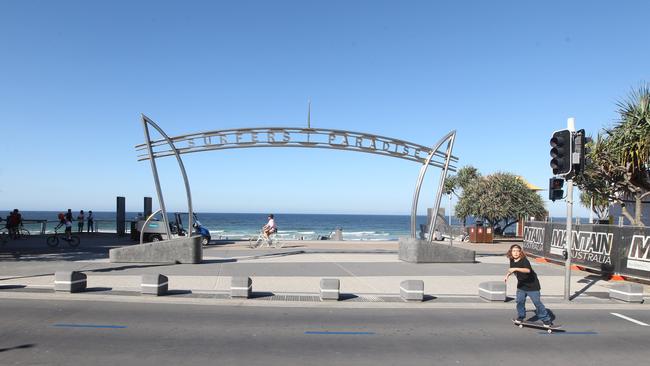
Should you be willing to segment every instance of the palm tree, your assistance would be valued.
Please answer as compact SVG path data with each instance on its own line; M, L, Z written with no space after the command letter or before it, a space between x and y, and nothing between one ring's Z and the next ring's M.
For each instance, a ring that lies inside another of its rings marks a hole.
M601 182L600 187L609 190L608 194L597 192L596 196L605 196L621 204L623 214L635 225L643 225L642 218L642 202L650 193L650 85L643 85L637 90L632 92L627 100L618 103L619 119L611 129L605 130L593 146L590 155L596 175ZM634 218L630 214L624 204L624 198L633 198L635 202Z

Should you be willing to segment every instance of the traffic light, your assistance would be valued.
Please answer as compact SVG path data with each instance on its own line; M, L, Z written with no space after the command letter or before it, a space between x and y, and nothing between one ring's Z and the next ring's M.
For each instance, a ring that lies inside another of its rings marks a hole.
M573 160L575 172L579 173L583 172L585 167L586 157L588 153L587 144L591 142L591 138L586 137L585 130L581 129L576 132L574 140L574 158Z
M554 201L562 199L564 195L563 187L564 181L565 180L561 178L557 178L553 177L555 178L550 178L549 183L549 200Z
M554 175L567 175L571 173L573 168L572 164L573 142L571 130L561 130L553 133L550 143L551 148L550 152L551 158L550 165Z

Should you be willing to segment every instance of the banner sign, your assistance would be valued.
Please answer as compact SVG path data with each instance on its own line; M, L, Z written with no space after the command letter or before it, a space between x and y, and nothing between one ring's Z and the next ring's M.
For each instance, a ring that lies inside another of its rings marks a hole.
M572 264L578 265L608 273L613 273L646 279L650 279L650 228L638 228L591 224L572 225ZM523 249L530 254L559 261L564 261L567 237L566 225L559 223L533 222L526 222L524 228Z

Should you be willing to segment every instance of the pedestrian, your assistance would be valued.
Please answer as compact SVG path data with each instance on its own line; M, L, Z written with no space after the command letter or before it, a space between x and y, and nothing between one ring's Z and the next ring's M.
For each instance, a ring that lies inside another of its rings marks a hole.
M22 226L22 216L18 209L14 209L9 215L7 219L7 228L10 236L14 239L18 237L20 226Z
M91 210L89 210L87 220L87 232L94 232L94 218L93 211Z
M526 319L526 311L525 306L526 298L529 296L535 307L537 319L541 321L547 327L551 327L553 324L549 313L541 301L541 293L540 295L541 286L537 276L520 245L512 244L508 252L507 256L510 262L509 268L504 280L507 282L508 278L514 273L517 278L516 307L517 313L517 318L512 320L519 324Z
M85 219L85 215L83 210L82 209L77 217L78 223L78 231L80 234L83 230L84 223Z

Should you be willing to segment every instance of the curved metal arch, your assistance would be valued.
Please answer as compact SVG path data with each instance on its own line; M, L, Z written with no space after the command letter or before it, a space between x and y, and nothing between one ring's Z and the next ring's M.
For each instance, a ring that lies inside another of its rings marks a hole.
M141 115L146 141L146 146L148 151L156 188L157 194L161 208L164 223L168 239L171 239L171 232L169 226L168 219L158 175L152 144L149 133L148 125L152 126L159 132L170 147L176 157L184 182L188 203L188 230L190 237L193 229L192 223L193 215L192 201L190 187L185 168L179 153L174 144L167 134L154 122L143 114Z
M440 205L442 191L449 168L449 164L457 130L453 130L439 140L432 150L434 152L438 151L443 144L447 141L447 146L445 156L446 156L444 165L442 169L438 190L435 201L434 209L429 227L429 242L433 242L433 234L437 218ZM421 168L416 184L412 206L411 215L411 238L416 238L417 225L416 222L418 201L422 183L433 154L430 154Z
M447 156L445 152L431 149L425 146L406 141L373 134L342 130L286 127L260 127L250 128L219 130L175 136L170 138L174 145L176 151L169 149L160 149L169 143L165 140L152 141L151 146L160 148L152 154L155 158L159 158L173 155L216 150L242 148L265 147L294 147L336 149L369 153L398 158L422 163L426 161L431 165L443 169ZM141 161L150 159L149 154L140 154L137 159ZM137 152L149 147L145 144L136 145ZM457 162L457 157L451 156L450 161ZM455 167L447 164L450 170L455 171Z
M168 237L171 237L167 216L156 167L155 159L172 155L176 156L184 181L188 202L189 217L188 221L191 231L193 213L191 195L187 175L180 154L223 149L259 147L313 147L356 151L390 156L423 163L416 184L411 213L411 237L416 238L416 222L418 201L422 183L429 165L441 168L442 170L434 207L434 213L429 224L429 242L433 242L433 234L440 204L442 191L448 171L455 171L455 167L449 164L458 161L458 157L452 155L456 133L455 129L448 133L431 149L424 146L405 141L372 134L340 130L327 129L271 127L221 130L176 136L171 138L149 118L142 114L142 119L146 140L145 144L136 145L136 151L147 149L147 154L138 156L139 161L150 160L162 213ZM265 142L261 142L256 139L256 134L261 132L274 133L306 133L306 141L292 141L286 136L280 143L270 138ZM197 148L194 142L196 138L208 139L212 137L219 138L233 133L237 138L236 142L230 143L222 140L215 147L210 143L205 146ZM151 141L147 125L153 126L163 137L161 140ZM310 140L313 135L329 135L327 142ZM251 133L251 140L242 142L238 139L242 133ZM170 150L153 151L153 147L158 147L169 144ZM333 143L333 136L342 136L344 140L340 143ZM188 142L188 146L184 148L177 148L176 143ZM392 152L384 147L387 143L389 147L391 142L396 149ZM355 145L351 148L348 141L350 137L355 138ZM371 141L371 145L364 147L361 141L365 139ZM376 146L377 140L383 144L383 148L378 150ZM447 146L444 152L440 151L441 146L447 141ZM428 154L426 158L419 157L420 151ZM444 158L442 162L434 161L435 157ZM404 148L401 153L397 152L399 145ZM412 156L409 149L414 149Z

